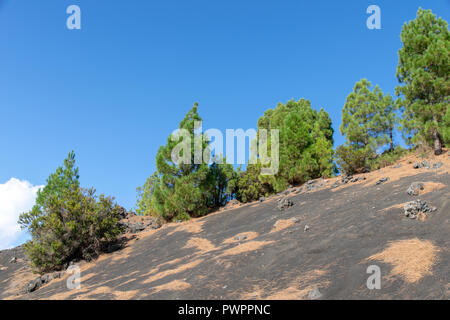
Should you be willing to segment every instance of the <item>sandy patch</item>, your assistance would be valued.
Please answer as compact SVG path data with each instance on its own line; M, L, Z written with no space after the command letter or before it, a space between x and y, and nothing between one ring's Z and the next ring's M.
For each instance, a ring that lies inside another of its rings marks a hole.
M427 275L431 275L432 274L431 270L434 263L436 262L439 249L433 245L432 241L426 240L422 241L416 238L412 239L396 241L390 242L385 250L370 257L366 260L371 261L376 260L393 265L391 276L400 276L405 281L409 283L415 283Z
M225 256L236 255L240 254L257 250L261 248L274 242L275 241L248 241L250 242L243 243L224 251L220 256Z
M217 250L217 248L208 240L203 238L193 237L194 238L190 238L186 244L183 248L183 249L188 248L194 248L198 250L202 253L205 253L210 251Z
M436 182L424 182L424 190L420 190L419 193L419 195L421 195L439 190L447 187L446 186L446 185L442 183Z
M3 293L9 294L9 295L13 296L19 293L22 288L29 282L37 278L39 275L33 273L30 267L23 267L19 269L18 269L10 279L7 279L7 283L6 290L4 289Z
M259 284L252 287L250 290L239 295L239 299L246 300L252 299L265 300L299 300L308 299L308 295L313 288L323 289L329 286L330 282L325 278L328 274L327 270L316 269L303 273L302 275L295 277L290 273L282 278L288 278L286 279L294 278L286 288L277 288L277 284L275 281L271 282L266 282L262 285Z
M316 269L305 273L305 274L298 277L286 288L268 295L263 299L270 300L300 300L307 299L309 292L315 288L321 289L328 287L330 283L328 280L321 280L328 272L325 270Z
M165 270L158 273L152 275L144 281L142 282L145 284L150 283L155 281L166 277L172 275L183 272L184 271L189 270L195 267L204 261L202 260L204 259L198 259L191 262L177 267L177 268L173 269Z
M434 156L434 154L430 154L428 158L423 158L416 155L410 155L403 158L398 161L393 165L377 170L368 173L353 175L354 177L365 176L366 180L348 183L332 189L333 193L334 192L353 185L363 184L365 186L372 186L380 179L384 177L388 177L391 179L381 185L392 183L392 182L400 180L402 178L416 175L427 172L434 172L437 174L441 174L447 172L450 167L450 157L447 156L447 152L446 150L442 156ZM425 160L428 161L432 166L434 163L441 162L443 163L442 167L438 169L428 169L424 168L414 169L413 164L417 162L421 162ZM394 168L394 166L400 164L401 168Z
M281 220L277 220L272 229L270 232L271 233L277 232L285 229L295 224L295 221L292 219L279 219Z
M171 282L157 286L156 286L153 288L154 292L155 293L166 290L167 291L180 291L185 290L191 287L192 286L188 283L184 281L180 280L173 280Z
M226 239L221 243L226 244L230 244L245 241L251 240L258 237L260 235L256 232L251 231L249 232L243 232L236 235L232 237ZM243 240L238 240L241 239Z
M174 229L167 233L167 237L177 232L185 231L185 232L197 234L202 232L203 230L203 225L206 221L201 221L198 219L194 219L196 220L191 220L184 222L179 223L179 226L175 227Z
M388 211L392 209L403 209L406 202L405 203L397 204L395 204L386 208L378 210L381 212L385 212Z

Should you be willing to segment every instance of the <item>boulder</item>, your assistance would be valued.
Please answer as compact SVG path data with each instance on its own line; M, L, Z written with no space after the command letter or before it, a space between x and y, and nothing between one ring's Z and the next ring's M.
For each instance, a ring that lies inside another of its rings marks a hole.
M419 195L419 191L422 190L424 190L424 184L421 182L413 182L409 187L406 192L407 192L407 194L411 196L415 196Z
M311 300L316 300L321 298L322 296L322 295L318 288L316 287L314 287L308 294L308 298Z
M277 206L277 208L281 211L286 210L295 204L289 199L285 198L284 198L280 200Z
M132 233L137 233L141 231L145 230L145 227L143 223L137 223L129 225L129 232Z
M414 201L409 202L404 205L404 212L405 216L412 219L416 219L417 218L419 213L421 213L428 214L437 210L437 208L435 207L430 207L426 202L419 199Z

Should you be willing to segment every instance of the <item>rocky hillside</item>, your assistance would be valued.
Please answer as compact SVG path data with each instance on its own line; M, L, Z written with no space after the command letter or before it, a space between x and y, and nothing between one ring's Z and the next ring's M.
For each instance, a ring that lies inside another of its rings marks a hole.
M126 218L130 232L124 237L125 245L122 249L115 248L95 261L77 263L81 270L81 289L69 290L66 284L70 274L65 271L40 277L32 273L27 265L21 247L0 252L0 299L345 299L450 299L450 227L449 178L450 156L446 154L425 159L412 156L403 159L395 165L373 172L354 176L311 181L303 186L290 188L281 194L244 205L234 202L218 212L187 222L161 225L154 221L139 221L140 217ZM368 278L367 267L377 265L381 271L381 289L369 290L366 284Z

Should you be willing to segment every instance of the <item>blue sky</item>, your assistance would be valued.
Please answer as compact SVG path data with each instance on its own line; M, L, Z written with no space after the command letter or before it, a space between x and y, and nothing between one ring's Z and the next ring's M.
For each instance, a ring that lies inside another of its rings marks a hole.
M166 1L46 0L42 1L0 0L0 185L12 178L29 181L34 186L45 184L45 180L71 150L75 150L83 186L95 186L98 192L115 196L119 203L129 208L135 205L136 190L155 169L154 155L196 100L205 128L256 128L256 122L266 109L291 99L309 98L315 108L325 107L334 122L336 146L344 141L338 131L341 118L341 109L355 82L365 77L392 95L396 84L397 52L401 45L399 34L404 22L413 19L419 6L429 9L450 22L450 0L346 1L202 1L194 0ZM79 5L82 13L82 30L66 29L66 8L73 4ZM382 30L368 30L366 7L376 3L381 9Z

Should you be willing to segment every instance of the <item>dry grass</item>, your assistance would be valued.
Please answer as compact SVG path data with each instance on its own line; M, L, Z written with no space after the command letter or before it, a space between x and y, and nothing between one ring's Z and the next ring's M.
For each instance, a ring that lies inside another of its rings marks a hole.
M432 275L431 269L437 258L438 248L434 246L432 242L428 240L422 241L416 238L413 239L390 242L385 250L372 256L367 259L369 261L378 260L392 265L393 267L391 274L393 276L400 276L405 281L409 283L415 283L427 275Z

